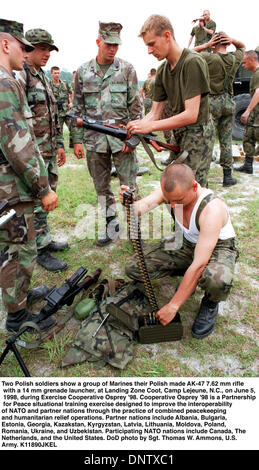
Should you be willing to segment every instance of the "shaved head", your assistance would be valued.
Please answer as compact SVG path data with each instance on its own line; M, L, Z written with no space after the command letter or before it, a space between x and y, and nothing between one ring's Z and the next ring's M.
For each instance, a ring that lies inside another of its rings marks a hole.
M187 190L191 189L193 182L195 182L195 176L192 170L188 165L182 164L172 163L166 167L162 174L161 179L161 183L165 192L169 193L173 192L176 187L180 185L180 189Z

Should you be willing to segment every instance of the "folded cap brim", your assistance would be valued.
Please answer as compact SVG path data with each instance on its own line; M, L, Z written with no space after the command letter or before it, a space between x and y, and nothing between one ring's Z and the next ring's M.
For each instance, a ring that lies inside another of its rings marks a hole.
M14 35L12 36L16 38L14 39L16 39L24 45L25 45L25 48L26 52L30 52L34 50L34 45L33 45L28 41L26 39L19 36Z
M55 45L51 45L51 50L57 50L55 51L59 52L59 50Z
M33 42L33 44L29 43L34 46L32 47L35 48L35 46L39 45L40 44L47 44L50 48L51 52L53 50L57 50L55 51L59 52L59 50L54 44L50 44L44 41L40 41L36 42Z
M104 42L110 44L114 44L121 45L121 40L117 38L107 38L109 39L104 39Z

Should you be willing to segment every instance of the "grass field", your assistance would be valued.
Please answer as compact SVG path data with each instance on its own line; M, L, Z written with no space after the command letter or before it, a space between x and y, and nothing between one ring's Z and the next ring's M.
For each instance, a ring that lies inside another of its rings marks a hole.
M259 186L259 164L255 163L255 172L253 176L236 173L238 185L228 188L222 188L222 169L215 161L211 166L209 177L209 187L215 191L227 202L236 232L240 251L233 288L227 301L220 304L220 310L213 334L203 340L197 340L191 337L191 327L200 304L202 292L199 288L180 310L184 331L183 340L174 342L146 345L134 344L134 358L123 371L109 366L99 369L88 362L62 369L60 363L69 349L80 327L80 322L73 317L60 333L37 348L30 350L18 348L32 376L55 377L105 376L140 377L205 377L226 376L253 377L258 376L258 339L259 335L258 314L259 285L258 278ZM60 273L50 273L37 265L32 278L32 286L46 284L50 286L60 285L81 266L85 266L89 273L100 267L102 271L101 279L109 277L126 279L124 272L125 261L133 252L130 242L124 238L104 248L98 248L95 244L95 225L88 214L90 206L95 212L97 208L97 198L84 160L78 161L67 148L67 164L60 169L58 190L59 206L49 217L49 222L54 239L68 241L71 248L58 256L68 262L68 270ZM137 178L141 196L145 196L159 183L160 173L152 164L141 147L138 152L140 165L148 166L152 172ZM162 305L169 300L179 279L166 278L153 282L158 301ZM1 366L0 376L23 376L13 354L9 353ZM0 315L0 351L4 349L7 336L4 329L5 315L2 311ZM112 177L112 188L118 198L119 186L118 178ZM158 163L168 156L164 153L156 155ZM85 233L89 234L89 225L92 226L91 238L85 238ZM66 146L69 139L65 130ZM87 225L84 223L87 214Z

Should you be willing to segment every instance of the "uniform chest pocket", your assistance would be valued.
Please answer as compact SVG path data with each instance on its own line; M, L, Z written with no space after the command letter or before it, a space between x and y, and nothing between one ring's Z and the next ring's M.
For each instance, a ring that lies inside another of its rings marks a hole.
M127 85L123 83L118 83L116 84L110 84L111 104L113 107L118 108L123 108L127 107Z
M97 108L98 104L98 102L100 99L100 90L99 86L95 85L88 85L90 86L83 87L82 92L83 92L85 105L92 108Z
M46 94L44 90L42 89L33 88L29 90L28 91L27 97L29 105L35 105L39 103L44 103L46 100Z

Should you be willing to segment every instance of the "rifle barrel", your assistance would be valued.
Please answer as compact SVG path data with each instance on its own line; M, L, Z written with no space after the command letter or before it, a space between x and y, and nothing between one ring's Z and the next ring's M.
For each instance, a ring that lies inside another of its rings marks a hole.
M83 127L98 132L115 137L127 143L127 139L130 143L130 138L126 129L127 128L118 127L114 125L107 124L96 121L92 122L86 118L82 118L75 116L69 116L75 118L77 127ZM135 134L131 135L137 137L141 135L148 144L150 144L159 151L161 151L161 147L168 149L177 153L180 151L180 147L166 143L161 141L156 138L155 134L150 133L150 134Z
M126 129L121 128L96 122L91 122L85 119L81 118L76 118L76 123L77 127L83 127L87 129L88 129L118 138L123 141L127 139L127 133Z

